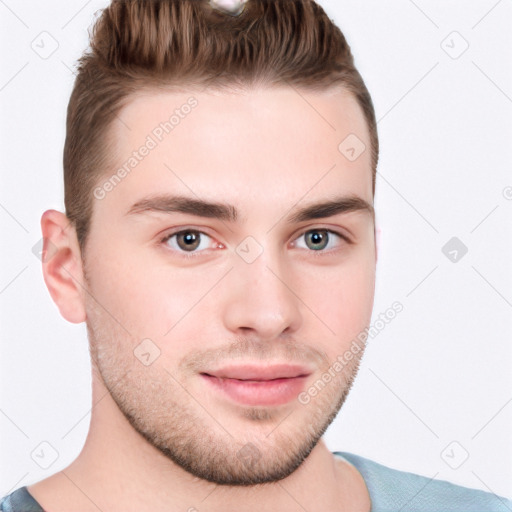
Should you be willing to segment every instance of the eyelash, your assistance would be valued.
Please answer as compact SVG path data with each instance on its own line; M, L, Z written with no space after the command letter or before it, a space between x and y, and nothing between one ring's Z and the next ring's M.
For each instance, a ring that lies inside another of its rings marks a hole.
M331 235L339 236L346 244L354 244L346 235L330 229L318 227L319 228L310 228L304 231L295 238L294 241L310 232L320 231L324 231ZM184 233L191 232L203 235L213 239L208 233L192 228L188 228L186 229L181 229L167 234L160 240L159 244L164 244L174 236ZM179 253L181 257L188 259L199 257L202 251L189 252L173 249L168 249ZM307 251L312 253L313 257L323 257L333 253L340 249L333 249L329 250L320 250L316 251L312 250Z

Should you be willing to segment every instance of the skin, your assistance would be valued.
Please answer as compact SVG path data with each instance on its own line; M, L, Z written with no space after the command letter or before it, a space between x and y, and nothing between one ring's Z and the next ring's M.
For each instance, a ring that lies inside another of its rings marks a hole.
M374 297L376 264L375 219L364 210L290 224L283 220L301 206L341 195L356 195L373 205L369 137L362 112L350 93L337 89L313 93L283 87L221 92L146 92L131 99L112 128L116 159L121 165L162 120L193 95L199 104L118 184L101 199L94 199L90 233L84 255L80 254L75 231L63 213L48 209L40 220L46 244L54 250L42 265L47 286L63 317L73 323L87 322L92 362L93 405L88 439L76 460L60 472L27 488L48 511L224 511L228 502L230 509L244 511L370 511L369 495L361 475L351 466L333 456L321 437L341 406L356 374L362 350L306 405L295 399L278 406L241 406L206 383L199 373L235 362L300 363L312 368L303 389L311 387L370 323ZM173 212L125 215L135 202L158 193L178 194L232 204L240 211L237 223ZM166 241L163 236L188 228L205 233L191 260L176 236ZM368 148L354 161L349 161L337 148L349 133L356 134ZM316 251L306 232L328 229L348 236L352 244L332 234L326 247ZM257 241L263 252L249 264L235 250L249 235ZM159 349L159 357L146 366L133 353L145 338ZM249 442L257 451L250 464L238 454Z

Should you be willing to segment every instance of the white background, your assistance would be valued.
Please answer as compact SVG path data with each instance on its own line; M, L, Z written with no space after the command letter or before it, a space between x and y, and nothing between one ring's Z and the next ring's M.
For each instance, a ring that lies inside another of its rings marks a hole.
M377 221L382 230L374 318L399 300L405 309L371 341L355 385L343 409L325 436L330 450L354 452L389 466L512 497L512 131L512 3L508 1L322 0L321 4L345 33L375 103L381 146L376 198ZM87 44L87 31L95 14L107 1L0 0L2 65L0 71L1 149L0 225L1 229L0 302L1 313L0 496L44 478L67 466L81 451L87 432L91 410L90 373L85 325L72 325L61 318L44 285L40 262L31 250L40 239L40 215L48 208L63 209L62 159L66 109L73 82L72 66ZM30 456L43 440L51 444L60 455L50 467L41 469ZM454 264L440 249L454 236L466 245L469 252ZM56 51L45 60L32 49L44 36L46 50L59 43Z

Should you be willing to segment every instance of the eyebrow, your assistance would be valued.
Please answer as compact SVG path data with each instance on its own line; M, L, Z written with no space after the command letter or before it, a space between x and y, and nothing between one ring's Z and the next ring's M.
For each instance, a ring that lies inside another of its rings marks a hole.
M155 212L169 214L177 212L207 218L214 218L222 221L235 222L239 219L239 213L234 205L218 202L213 202L185 196L160 195L143 198L133 204L127 212L126 216ZM375 215L373 205L357 195L348 195L306 205L295 211L286 218L286 222L290 224L316 219L331 217L336 215L359 211L370 215L373 220Z

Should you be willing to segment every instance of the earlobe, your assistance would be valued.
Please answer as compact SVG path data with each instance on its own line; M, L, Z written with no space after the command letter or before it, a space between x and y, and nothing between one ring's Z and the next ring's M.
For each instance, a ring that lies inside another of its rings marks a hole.
M44 281L54 302L65 319L73 323L82 323L86 318L84 299L84 284L82 263L79 245L77 240L75 228L64 213L53 210L46 210L42 216L41 221L41 226L43 237L43 250L42 265Z

